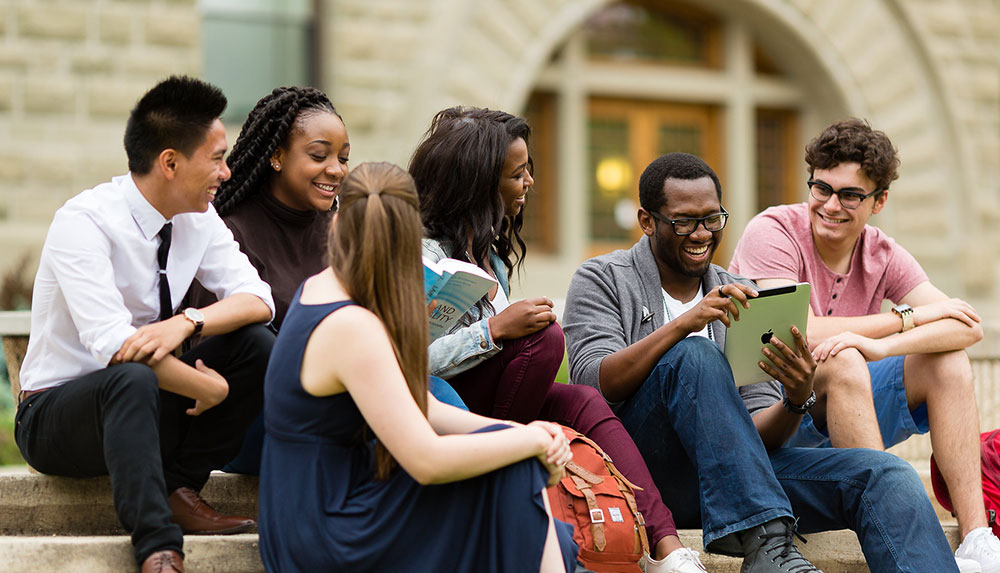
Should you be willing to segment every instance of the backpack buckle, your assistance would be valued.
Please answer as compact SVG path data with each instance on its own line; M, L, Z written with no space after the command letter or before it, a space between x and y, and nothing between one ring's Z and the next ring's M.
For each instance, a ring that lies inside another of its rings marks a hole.
M590 516L592 523L604 523L605 521L603 510L599 508L595 508L590 510Z

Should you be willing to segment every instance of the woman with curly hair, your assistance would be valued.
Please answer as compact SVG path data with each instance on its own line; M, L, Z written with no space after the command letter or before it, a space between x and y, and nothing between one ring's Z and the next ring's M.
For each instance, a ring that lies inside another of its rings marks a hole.
M633 441L597 390L588 386L553 384L563 358L565 344L561 327L556 323L552 300L545 297L510 302L508 277L522 264L526 246L520 236L525 198L533 183L533 166L529 152L530 128L522 118L500 111L469 107L453 107L439 112L411 158L409 169L417 184L424 230L423 255L430 259L454 258L474 263L498 280L497 286L464 315L453 329L429 346L430 372L449 381L473 413L525 423L540 419L557 422L585 434L603 448L629 480L643 488L635 493L652 545L647 573L703 571L697 553L681 546L670 511L666 508Z

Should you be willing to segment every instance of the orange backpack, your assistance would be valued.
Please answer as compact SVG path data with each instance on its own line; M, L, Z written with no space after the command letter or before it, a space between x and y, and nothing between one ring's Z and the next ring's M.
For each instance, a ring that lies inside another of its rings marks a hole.
M592 440L564 425L563 430L570 443L574 459L566 465L566 474L560 482L547 490L553 517L574 525L574 540L580 548L578 558L584 566L598 573L637 573L641 571L638 563L643 554L650 550L643 518L637 507L633 491L639 488L627 480L613 464L611 459Z

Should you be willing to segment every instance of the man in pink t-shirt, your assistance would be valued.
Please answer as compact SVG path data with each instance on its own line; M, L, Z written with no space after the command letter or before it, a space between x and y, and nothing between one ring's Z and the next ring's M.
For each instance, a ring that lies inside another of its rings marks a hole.
M898 177L896 151L885 134L854 118L832 124L805 148L810 175L808 203L771 207L752 219L738 243L729 270L752 279L765 288L806 281L812 285L808 337L818 364L815 380L816 404L786 445L885 448L929 429L937 462L949 487L964 540L955 555L980 563L982 570L969 563L962 571L1000 571L1000 542L988 528L981 487L978 418L969 359L964 349L983 338L979 315L967 302L947 296L930 282L915 258L878 228L867 225L869 218L886 207L890 183ZM884 300L896 305L888 312L880 312Z

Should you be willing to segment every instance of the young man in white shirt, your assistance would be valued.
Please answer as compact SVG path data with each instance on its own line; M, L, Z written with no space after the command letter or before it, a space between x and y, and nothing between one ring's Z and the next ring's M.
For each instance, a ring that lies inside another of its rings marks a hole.
M16 421L16 439L23 457L42 473L75 477L110 475L117 515L132 537L135 555L143 571L183 571L182 533L234 533L254 528L252 519L218 514L197 495L211 472L236 455L247 427L261 410L263 378L274 337L263 324L272 319L274 307L270 292L210 205L219 184L228 178L225 130L219 118L228 102L216 87L188 77L170 77L146 93L131 112L124 136L130 172L77 195L57 211L44 244L33 293L31 338L21 372L22 388ZM194 279L219 296L220 301L202 309L176 308ZM209 335L208 339L178 358L174 352L193 334Z

